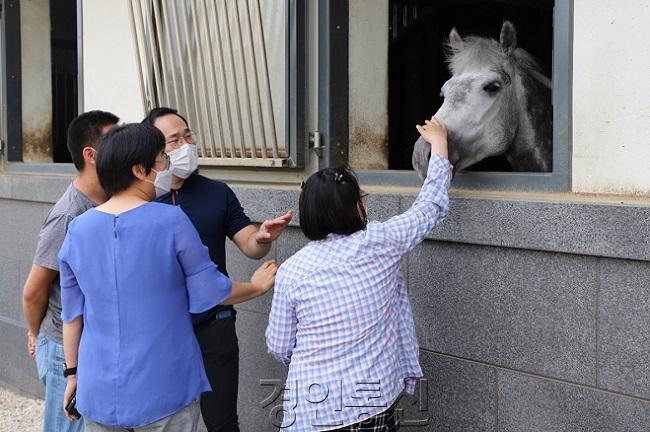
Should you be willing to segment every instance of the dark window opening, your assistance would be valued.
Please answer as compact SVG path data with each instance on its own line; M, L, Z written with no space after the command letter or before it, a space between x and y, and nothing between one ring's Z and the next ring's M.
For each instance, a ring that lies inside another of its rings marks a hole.
M77 116L78 109L77 104L78 99L77 60L77 21L76 0L50 0L51 38L52 86L52 116L53 162L72 162L67 146L67 128L72 119Z
M489 37L498 40L504 19L512 20L517 30L517 45L537 59L545 76L551 78L553 47L553 0L499 0L451 0L441 1L419 0L390 0L389 25L389 87L388 102L389 124L389 169L411 170L411 156L414 144L419 136L413 125L434 114L443 102L439 94L442 86L450 77L445 60L443 45L454 26L463 37L472 35ZM467 169L478 171L511 171L510 166L503 156L496 156L480 162Z

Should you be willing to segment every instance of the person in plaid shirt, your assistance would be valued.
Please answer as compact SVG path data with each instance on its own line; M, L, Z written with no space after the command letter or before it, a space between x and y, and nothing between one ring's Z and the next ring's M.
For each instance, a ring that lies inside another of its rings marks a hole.
M402 391L413 394L416 379L423 376L418 359L418 349L411 308L400 266L401 259L423 240L427 233L446 218L448 211L448 189L453 169L447 158L447 133L444 125L433 118L417 129L431 147L428 173L417 199L409 210L384 222L367 222L364 196L353 172L345 168L326 168L312 175L303 186L300 198L300 226L310 243L282 264L278 270L266 338L269 352L290 368L283 392L283 429L289 431L397 431L399 427L393 407Z

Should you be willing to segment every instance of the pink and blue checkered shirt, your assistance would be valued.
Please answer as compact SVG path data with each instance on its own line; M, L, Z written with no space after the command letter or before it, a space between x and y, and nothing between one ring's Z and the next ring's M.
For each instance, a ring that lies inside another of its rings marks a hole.
M321 431L340 428L381 413L390 407L404 390L412 395L416 378L422 377L412 314L405 283L400 271L400 260L419 243L431 229L444 220L448 211L448 188L451 176L451 166L447 159L435 154L429 161L428 174L420 193L411 208L385 222L371 222L366 229L348 236L332 234L325 239L311 242L281 265L278 270L266 338L268 349L275 357L289 367L287 381L282 393L284 419L281 428L291 431Z

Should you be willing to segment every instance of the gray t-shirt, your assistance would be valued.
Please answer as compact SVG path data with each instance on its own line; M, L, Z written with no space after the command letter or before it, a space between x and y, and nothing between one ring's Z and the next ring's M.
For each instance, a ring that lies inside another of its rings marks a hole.
M95 203L71 184L52 208L46 217L40 232L38 243L33 263L58 272L59 268L58 254L66 235L69 223L77 216L94 207ZM62 344L61 295L60 291L59 278L58 274L50 286L49 300L46 314L42 322L40 329L47 337Z

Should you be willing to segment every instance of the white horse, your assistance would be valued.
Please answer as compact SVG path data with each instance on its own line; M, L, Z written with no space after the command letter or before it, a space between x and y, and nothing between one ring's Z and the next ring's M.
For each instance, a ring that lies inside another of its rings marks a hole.
M448 44L448 62L452 76L442 87L443 104L435 115L448 128L449 158L456 172L491 156L504 155L514 171L548 172L552 170L552 124L551 81L542 74L536 60L523 49L516 47L516 30L511 22L505 21L501 30L500 43L492 39L473 36L462 39L454 27L450 33ZM421 138L416 141L412 159L413 167L421 178L425 177L431 147Z

